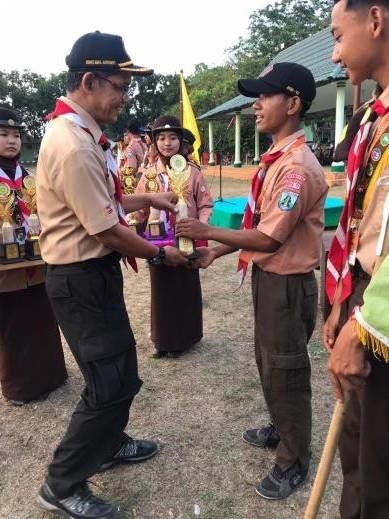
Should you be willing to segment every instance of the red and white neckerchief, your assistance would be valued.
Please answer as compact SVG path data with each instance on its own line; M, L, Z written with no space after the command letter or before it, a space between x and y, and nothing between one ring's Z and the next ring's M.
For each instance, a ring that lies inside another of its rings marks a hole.
M15 176L14 181L9 177L4 170L0 168L0 182L6 184L15 192L15 196L16 202L19 208L19 212L22 219L22 225L25 229L27 234L29 229L28 222L28 218L30 215L30 211L27 206L22 197L18 194L22 188L23 180L23 172L21 167L19 163L17 163L15 172Z
M336 232L331 243L328 258L326 272L326 292L331 304L333 303L339 282L342 281L342 290L340 296L340 302L348 298L351 293L352 287L352 281L350 269L350 226L354 210L355 190L359 173L364 163L365 154L369 141L369 136L372 125L377 117L381 117L387 113L389 109L384 106L380 100L376 100L368 109L367 113L362 120L359 130L356 135L350 148L347 163L346 194L345 203Z
M124 210L122 204L123 198L117 163L111 151L108 138L103 133L99 140L98 144L102 147L106 161L107 169L110 173L114 182L115 188L115 199L118 216L120 224L128 227ZM93 135L78 113L61 99L57 99L54 111L47 116L46 120L51 120L60 116L65 118L75 124L79 126L93 137ZM136 260L134 257L126 257L127 260L136 273L138 271Z
M293 148L301 146L305 141L305 136L303 135L298 137L293 141L287 144L279 150L274 152L267 152L261 156L260 166L253 177L244 214L242 219L241 230L252 230L254 225L254 217L256 210L259 210L261 202L261 194L267 170L271 164L272 164L287 152ZM237 269L238 281L239 288L243 284L247 271L248 267L253 255L253 251L240 250Z

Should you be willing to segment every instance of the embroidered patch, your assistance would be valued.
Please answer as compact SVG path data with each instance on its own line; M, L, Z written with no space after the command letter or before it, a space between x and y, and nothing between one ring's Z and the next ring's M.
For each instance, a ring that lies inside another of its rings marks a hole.
M380 160L381 156L381 149L379 148L374 148L372 151L371 156L372 160L376 162L378 162Z
M107 215L108 215L112 214L113 210L112 206L110 205L109 205L105 207L105 211Z
M290 172L292 173L288 173L285 177L285 189L287 190L291 190L296 193L299 194L303 185L306 180L306 177L302 174L294 172Z
M380 143L383 147L385 147L389 145L389 133L386 133L381 136Z
M283 191L278 201L278 206L280 210L284 211L288 211L292 210L296 203L299 197L296 193L288 191Z

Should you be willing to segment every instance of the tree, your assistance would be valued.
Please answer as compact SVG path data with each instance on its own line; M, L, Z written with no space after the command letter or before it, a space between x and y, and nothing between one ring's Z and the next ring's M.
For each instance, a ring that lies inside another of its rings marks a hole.
M115 137L122 133L127 121L132 118L136 118L140 120L143 125L150 124L157 117L162 114L170 114L178 116L179 106L179 77L174 75L167 75L155 74L151 76L140 78L134 78L130 86L129 95L129 101L121 113L117 122L107 127L108 134Z
M273 4L253 12L250 16L249 33L248 38L240 38L237 44L228 50L229 54L229 64L242 76L256 77L267 64L282 50L321 30L329 25L329 16L332 0L280 0Z
M10 73L0 72L0 101L10 103L18 112L23 122L26 126L27 132L34 140L38 140L42 137L44 126L44 116L54 107L55 99L65 93L65 83L66 73L64 72L56 75L52 74L48 79L36 73L26 70L22 72L12 70Z

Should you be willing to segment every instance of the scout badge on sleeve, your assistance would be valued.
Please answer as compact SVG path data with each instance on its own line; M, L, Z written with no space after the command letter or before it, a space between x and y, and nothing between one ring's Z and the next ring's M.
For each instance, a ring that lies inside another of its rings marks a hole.
M190 168L188 168L186 159L181 155L172 155L170 159L170 167L167 167L167 171L169 178L170 189L178 196L177 211L178 209L177 220L183 219L188 217L188 210L187 203L185 199L189 190L189 184ZM177 240L177 245L180 252L190 259L196 259L197 253L195 247L195 242L191 238L185 237L179 237Z
M281 193L281 195L278 201L278 206L280 210L285 211L289 211L293 209L298 199L298 194L295 193L290 191L286 191Z

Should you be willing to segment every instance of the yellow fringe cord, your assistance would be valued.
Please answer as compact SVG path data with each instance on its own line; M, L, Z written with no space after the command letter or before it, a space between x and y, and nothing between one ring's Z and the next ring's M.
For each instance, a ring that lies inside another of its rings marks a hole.
M384 360L387 364L389 361L389 347L381 341L375 337L369 332L357 321L355 321L355 329L359 339L365 348L369 349L374 355L378 360Z

